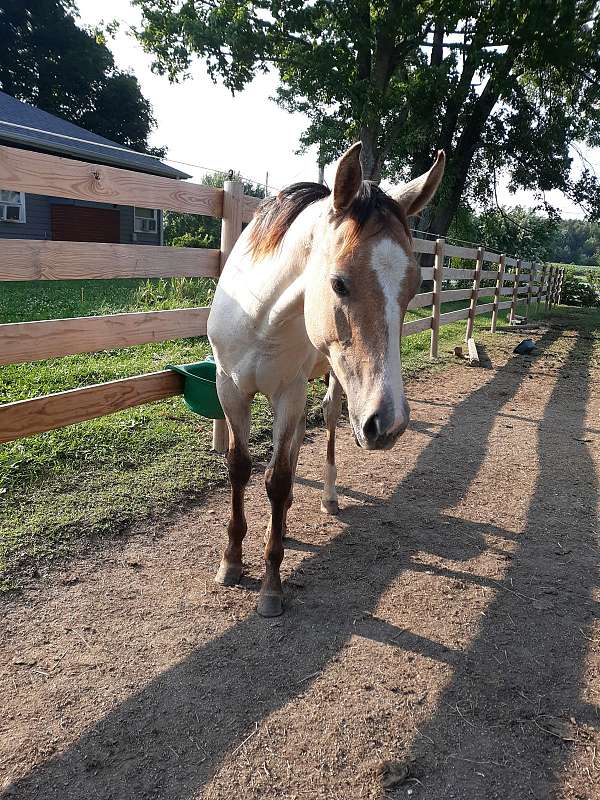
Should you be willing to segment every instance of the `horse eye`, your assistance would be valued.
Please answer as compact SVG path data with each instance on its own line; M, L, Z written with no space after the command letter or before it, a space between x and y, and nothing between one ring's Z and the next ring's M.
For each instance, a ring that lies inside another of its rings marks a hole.
M349 292L347 286L345 282L341 277L336 276L331 279L331 285L334 292L339 296L347 296Z

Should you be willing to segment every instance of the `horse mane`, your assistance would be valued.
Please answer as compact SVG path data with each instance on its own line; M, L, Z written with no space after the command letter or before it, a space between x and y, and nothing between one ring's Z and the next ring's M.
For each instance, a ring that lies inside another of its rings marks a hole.
M258 260L272 254L277 248L294 221L309 205L330 195L332 190L322 184L309 182L299 182L282 189L276 196L266 199L259 207L255 214L249 240L249 250L253 257ZM360 189L349 208L339 218L350 219L353 223L349 228L342 249L342 253L352 250L358 242L361 233L369 220L374 220L377 226L375 234L383 228L390 217L399 221L410 241L411 237L406 215L402 207L376 184L369 181L363 181Z

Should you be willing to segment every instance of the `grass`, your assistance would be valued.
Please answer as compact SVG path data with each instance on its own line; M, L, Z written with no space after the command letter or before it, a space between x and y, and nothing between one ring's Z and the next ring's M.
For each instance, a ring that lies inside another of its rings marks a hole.
M50 561L68 554L92 537L117 535L136 522L170 513L225 479L226 475L222 457L210 453L211 423L187 411L179 397L170 399L13 442L0 447L0 591L15 588ZM171 282L139 280L23 283L3 284L0 296L0 322L20 321L202 305L210 301L213 285L209 280L179 279ZM151 344L0 368L0 402L8 402L161 369L169 362L180 363L199 360L209 351L206 339L198 338ZM445 368L451 361L451 349L464 339L465 321L443 327L440 332L440 359L433 364L429 358L429 332L422 333L403 340L403 359L405 376L425 368ZM258 398L254 406L251 444L254 458L264 459L268 455L272 416L265 400ZM320 421L320 398L325 388L320 380L309 387L308 422L314 425ZM476 337L490 346L488 314L476 318ZM411 313L410 318L429 314L428 308ZM443 312L465 304L444 305Z

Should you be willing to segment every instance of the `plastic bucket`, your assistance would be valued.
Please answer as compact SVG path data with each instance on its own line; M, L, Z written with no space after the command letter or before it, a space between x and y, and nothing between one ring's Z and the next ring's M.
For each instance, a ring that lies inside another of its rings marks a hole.
M190 410L205 417L212 419L223 419L225 416L218 397L216 386L216 365L213 358L208 358L198 363L178 365L167 365L168 368L184 376L184 401Z

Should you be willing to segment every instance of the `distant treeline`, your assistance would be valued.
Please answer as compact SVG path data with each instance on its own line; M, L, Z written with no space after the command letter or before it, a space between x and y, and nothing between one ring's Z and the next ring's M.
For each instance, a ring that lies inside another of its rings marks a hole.
M534 211L518 207L492 208L477 214L468 209L459 211L447 237L483 244L494 251L536 260L584 266L600 266L600 224L581 220L563 220L557 217L540 215Z

